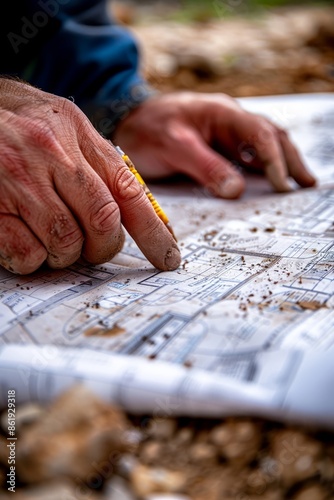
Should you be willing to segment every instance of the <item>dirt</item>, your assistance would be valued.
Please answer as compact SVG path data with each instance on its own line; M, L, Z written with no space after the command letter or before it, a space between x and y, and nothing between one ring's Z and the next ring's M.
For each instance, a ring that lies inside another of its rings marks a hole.
M143 416L125 415L118 409L100 400L86 388L77 384L46 407L30 403L18 406L16 416L17 438L15 471L16 493L21 500L56 500L63 498L82 500L230 500L328 500L334 497L334 434L323 430L261 419L244 417L215 419L170 418L162 407L155 415ZM12 498L5 483L8 471L5 425L6 409L0 417L3 428L0 432L0 476L0 499Z
M182 23L168 20L164 16L149 18L147 8L143 14L141 6L133 6L129 15L130 6L125 7L116 2L114 9L118 17L133 32L141 47L143 72L152 85L161 91L192 90L207 92L223 92L235 97L299 93L334 92L334 8L330 6L296 7L263 10L257 15L249 15L213 18L200 22Z

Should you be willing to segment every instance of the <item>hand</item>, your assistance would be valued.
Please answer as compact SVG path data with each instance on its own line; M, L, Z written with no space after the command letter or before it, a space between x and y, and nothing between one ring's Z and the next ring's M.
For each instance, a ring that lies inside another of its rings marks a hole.
M95 264L108 261L121 249L124 241L123 224L143 252L153 265L162 270L176 269L181 261L179 251L169 231L156 215L142 188L109 141L100 136L77 106L68 100L46 93L21 82L0 78L0 143L1 147L0 166L0 264L13 272L25 274L38 269L45 260L51 268L63 268L73 263L81 256L89 262Z
M245 186L244 178L233 166L231 161L235 160L241 165L263 170L274 188L281 192L292 190L287 178L292 177L300 186L309 187L315 184L315 178L306 170L295 147L290 141L286 132L263 117L243 110L235 100L223 94L206 94L183 92L156 96L146 101L119 124L114 138L115 142L129 153L145 178L156 178L178 173L184 173L209 189L214 195L226 198L237 198L243 193Z

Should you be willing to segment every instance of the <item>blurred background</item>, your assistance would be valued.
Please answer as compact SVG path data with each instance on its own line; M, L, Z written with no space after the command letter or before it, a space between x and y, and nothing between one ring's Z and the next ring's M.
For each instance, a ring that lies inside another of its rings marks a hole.
M189 89L210 92L225 92L234 97L315 92L334 92L334 2L275 0L173 0L163 2L156 0L136 2L130 0L114 1L109 3L114 16L131 30L139 42L142 53L142 71L153 86L164 91Z

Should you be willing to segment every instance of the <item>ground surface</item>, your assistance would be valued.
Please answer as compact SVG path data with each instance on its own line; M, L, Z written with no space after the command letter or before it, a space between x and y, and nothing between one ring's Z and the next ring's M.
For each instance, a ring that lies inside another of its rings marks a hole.
M165 408L161 407L155 415L129 418L96 398L93 394L77 385L47 407L30 404L19 406L16 413L15 478L15 497L19 500L313 500L332 500L334 496L334 434L314 429L249 418L231 418L219 420L183 418L179 419L169 418ZM8 491L9 470L7 462L9 454L6 436L7 425L5 410L0 416L0 500L12 499L12 492Z
M156 6L116 3L114 9L115 15L131 29L139 41L143 54L143 71L152 84L162 90L188 89L212 92L225 92L233 96L265 95L310 92L334 92L334 6L287 7L278 9L262 9L256 12L245 13L241 16L229 15L237 10L238 0L229 1L230 5L215 0L217 17L196 21L179 22L172 19L171 9L160 3Z

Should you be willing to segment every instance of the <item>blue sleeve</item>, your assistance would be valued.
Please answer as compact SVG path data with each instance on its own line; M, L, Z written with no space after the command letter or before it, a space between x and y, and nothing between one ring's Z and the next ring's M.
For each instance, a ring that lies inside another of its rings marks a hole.
M60 96L71 98L89 117L95 126L106 136L111 135L119 119L125 116L128 112L146 99L153 91L140 75L138 69L139 59L138 48L133 38L127 30L118 24L108 15L106 0L29 0L25 0L26 29L21 29L20 36L29 35L37 28L36 36L21 45L26 51L25 60L21 60L17 73L22 78L42 89ZM20 48L20 37L15 48ZM40 43L35 42L40 38Z

